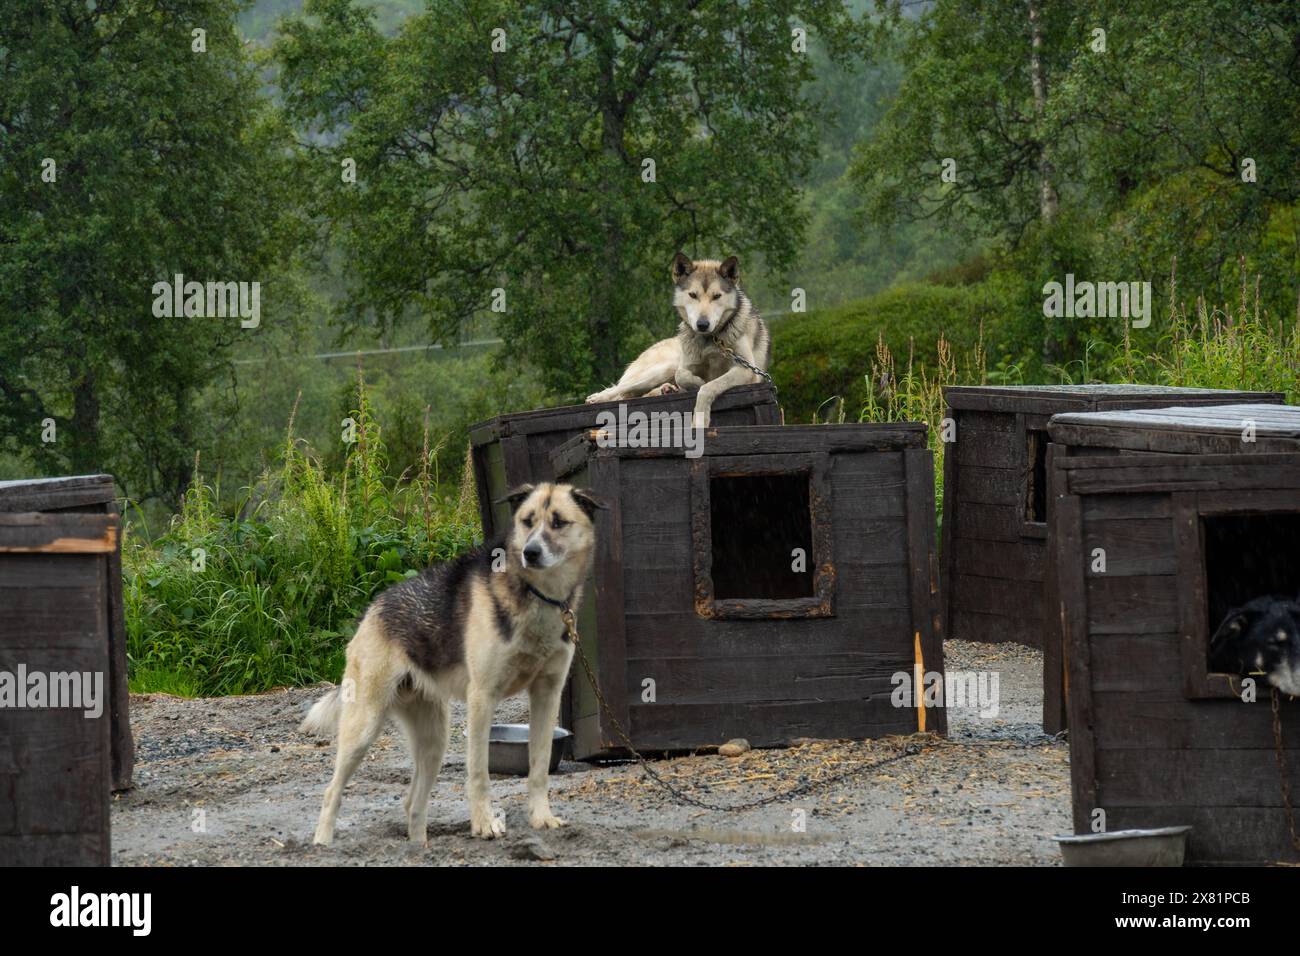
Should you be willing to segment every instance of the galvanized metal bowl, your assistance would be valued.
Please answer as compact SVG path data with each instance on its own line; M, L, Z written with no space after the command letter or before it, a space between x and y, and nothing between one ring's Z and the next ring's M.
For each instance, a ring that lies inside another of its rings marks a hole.
M1054 837L1060 846L1064 865L1072 867L1106 866L1151 867L1181 867L1184 862L1187 836L1192 826L1173 826L1153 829L1134 829L1092 834L1067 834Z
M494 724L490 729L488 763L489 774L509 774L526 776L528 772L528 752L529 724ZM556 771L569 739L572 735L570 731L556 726L553 736L549 767L551 774Z

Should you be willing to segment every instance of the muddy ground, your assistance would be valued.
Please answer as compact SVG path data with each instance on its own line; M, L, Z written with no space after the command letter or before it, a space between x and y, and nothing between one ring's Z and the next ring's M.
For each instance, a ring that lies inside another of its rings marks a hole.
M950 711L950 739L915 738L919 753L789 801L737 814L676 805L629 764L597 766L565 761L551 782L552 809L570 825L541 835L527 827L523 778L493 776L491 789L509 828L504 838L489 842L471 839L464 795L463 706L455 708L451 749L432 796L427 848L408 843L401 804L411 769L399 731L390 726L345 791L335 843L328 849L309 845L322 795L331 772L332 747L296 730L306 704L321 694L320 688L287 690L250 697L189 700L160 695L133 696L131 703L137 754L134 790L114 796L112 819L113 858L116 865L766 865L1059 864L1052 835L1070 830L1068 745L1041 734L1041 656L1018 646L946 643L947 669L1000 674L999 716L983 719L972 708ZM661 773L712 803L737 803L894 754L900 741L811 742L787 749L754 751L736 759L706 754L655 762ZM526 722L526 698L504 702L498 721Z

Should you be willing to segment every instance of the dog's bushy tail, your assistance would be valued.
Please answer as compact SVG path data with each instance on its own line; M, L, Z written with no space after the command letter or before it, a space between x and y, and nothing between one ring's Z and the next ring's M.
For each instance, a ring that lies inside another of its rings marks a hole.
M340 718L342 702L340 688L335 687L313 704L300 726L300 731L326 736L332 736L336 734Z

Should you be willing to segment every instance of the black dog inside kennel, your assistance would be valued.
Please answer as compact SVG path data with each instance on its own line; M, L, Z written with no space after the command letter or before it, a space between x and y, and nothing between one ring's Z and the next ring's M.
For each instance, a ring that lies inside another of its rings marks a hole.
M1300 592L1300 512L1280 512L1202 516L1202 533L1208 618L1206 634L1213 635L1230 611L1260 597L1273 597L1294 600Z

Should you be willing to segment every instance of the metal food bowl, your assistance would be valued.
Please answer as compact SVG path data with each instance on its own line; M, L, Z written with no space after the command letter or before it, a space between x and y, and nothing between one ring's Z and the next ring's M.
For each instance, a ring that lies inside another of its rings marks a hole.
M1053 838L1059 843L1065 866L1077 867L1103 866L1152 867L1181 867L1184 862L1187 836L1192 826L1174 826L1154 829L1132 829L1104 833L1059 835Z
M490 728L488 762L489 773L527 776L529 768L528 746L529 724L493 724ZM548 772L555 773L572 732L557 726L554 731Z

